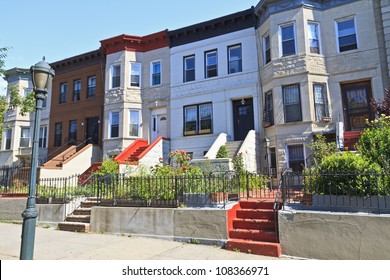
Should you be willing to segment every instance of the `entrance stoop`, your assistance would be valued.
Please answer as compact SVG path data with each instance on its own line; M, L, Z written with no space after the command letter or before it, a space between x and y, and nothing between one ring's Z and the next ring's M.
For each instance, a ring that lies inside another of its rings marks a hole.
M242 200L239 202L240 208L237 209L235 220L233 218L233 228L229 232L229 238L225 246L225 249L233 251L238 251L246 253L276 257L280 257L281 253L280 243L278 243L277 232L277 222L275 213L273 209L274 204L274 200Z

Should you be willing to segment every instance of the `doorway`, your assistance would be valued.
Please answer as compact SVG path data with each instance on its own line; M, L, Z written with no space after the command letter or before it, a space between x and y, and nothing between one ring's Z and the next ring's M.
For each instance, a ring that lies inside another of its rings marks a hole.
M99 144L99 118L97 117L93 117L91 118L87 118L86 121L86 139L90 139L86 142L88 142L88 144L92 144L96 145Z
M247 99L235 100L233 102L233 106L234 140L239 141L244 140L247 135L249 131L254 129L254 121L253 102L253 98L245 98Z

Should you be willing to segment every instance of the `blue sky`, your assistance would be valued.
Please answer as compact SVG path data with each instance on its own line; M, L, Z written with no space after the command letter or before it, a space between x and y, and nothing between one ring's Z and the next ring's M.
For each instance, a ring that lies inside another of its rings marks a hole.
M0 29L0 47L11 47L6 60L6 69L17 67L27 68L39 61L44 55L49 63L96 49L100 46L100 40L122 34L126 34L142 36L166 29L172 30L240 11L257 5L258 0L166 0L162 1L154 0L113 0L109 1L99 0L68 0L64 1L42 0L14 0L1 2L0 17L4 26ZM4 92L5 82L0 78L0 93Z

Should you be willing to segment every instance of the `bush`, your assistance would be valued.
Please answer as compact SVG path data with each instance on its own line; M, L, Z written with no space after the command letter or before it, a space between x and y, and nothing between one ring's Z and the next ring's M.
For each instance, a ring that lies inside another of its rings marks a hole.
M219 149L216 155L216 158L229 158L228 149L227 151L226 145L222 145Z
M306 190L310 193L322 194L345 195L369 196L372 195L385 195L390 192L388 178L381 175L382 173L381 167L378 164L367 161L363 157L347 152L340 154L334 154L323 159L321 163L312 169L307 169L304 171L305 181Z

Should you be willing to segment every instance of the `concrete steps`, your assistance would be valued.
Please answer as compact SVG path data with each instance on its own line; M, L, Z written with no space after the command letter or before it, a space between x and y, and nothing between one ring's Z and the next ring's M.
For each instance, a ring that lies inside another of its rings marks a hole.
M63 231L80 232L89 233L90 231L91 208L98 205L98 202L96 198L89 198L88 200L81 202L80 207L74 210L72 214L68 215L65 221L58 224L58 229Z
M234 141L230 142L226 142L226 144L225 145L229 155L229 158L234 158L237 154L238 150L239 150L243 142L244 141Z
M229 230L229 238L225 246L226 250L231 250L254 254L276 257L280 257L281 253L281 247L278 241L276 229L277 223L276 216L273 209L274 201L270 199L266 200L240 200L240 207L236 212L236 216L233 220L233 228Z

